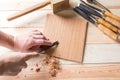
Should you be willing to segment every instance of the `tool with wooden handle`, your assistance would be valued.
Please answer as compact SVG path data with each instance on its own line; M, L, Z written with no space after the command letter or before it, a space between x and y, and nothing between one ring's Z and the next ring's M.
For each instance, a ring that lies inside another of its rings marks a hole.
M52 9L53 9L53 13L56 13L65 9L69 7L69 0L46 0L46 1L38 4L26 9L21 11L9 16L8 19L8 21L13 20L17 18L27 14L34 11L44 7L49 4L51 3Z
M82 3L85 4L87 7L89 7L89 8L96 10L97 12L101 13L103 17L101 17L110 23L113 24L115 26L120 29L120 21L118 21L118 19L114 18L115 16L117 16L117 18L118 18L119 16L116 15L112 13L110 13L110 10L105 7L102 5L102 8L103 8L108 11L104 11L95 7L94 7L86 3L86 2L84 2L83 0L80 0ZM88 2L92 3L92 0L87 0ZM110 17L114 15L114 17ZM111 16L110 15L111 14ZM109 14L110 13L110 14Z
M96 0L87 0L88 2L96 5L102 8L103 9L107 10L103 12L105 16L111 17L112 18L120 22L120 17L110 12L110 10L108 9Z
M80 3L79 8L84 11L88 14L91 14L96 16L100 18L96 18L97 22L101 24L106 26L108 28L117 33L120 33L120 30L115 26L108 22L103 19L102 20L102 15L93 9L89 7L85 6L87 5L81 4Z
M37 51L38 53L42 53L42 52L47 50L55 46L58 46L59 44L58 40L57 42L56 40L52 45L48 46L44 46Z
M119 41L120 41L120 35L119 35L106 27L105 25L98 23L97 24L97 20L92 17L91 15L87 14L78 7L75 7L74 10L76 12L79 14L88 21L92 23L98 27L102 32L114 40Z
M105 20L114 25L119 29L120 29L120 22L114 19L109 17L105 17Z

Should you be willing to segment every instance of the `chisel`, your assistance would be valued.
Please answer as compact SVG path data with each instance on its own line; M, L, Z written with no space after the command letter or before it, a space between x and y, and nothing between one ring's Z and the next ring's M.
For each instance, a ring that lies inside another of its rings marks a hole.
M103 19L101 14L93 9L89 7L85 6L87 5L81 4L80 3L79 7L81 10L86 11L87 15L88 13L96 16L97 16L96 21L97 19L97 22L104 25L108 28L115 32L120 34L120 30L115 26ZM99 18L98 19L98 17L99 17Z
M74 10L76 12L88 21L95 25L105 34L114 40L119 41L120 41L120 36L111 30L109 29L105 26L101 24L97 23L97 20L91 16L87 14L78 7L75 7Z
M45 46L41 48L36 52L41 53L42 53L42 52L47 50L54 46L58 46L59 44L58 40L57 42L56 40L52 45L48 46Z
M111 10L108 9L96 0L87 0L88 2L96 5L102 8L103 9L105 10L103 12L101 9L101 11L104 15L105 17L109 17L107 18L106 19L106 20L112 23L118 27L119 29L120 27L120 17L116 15L109 11Z

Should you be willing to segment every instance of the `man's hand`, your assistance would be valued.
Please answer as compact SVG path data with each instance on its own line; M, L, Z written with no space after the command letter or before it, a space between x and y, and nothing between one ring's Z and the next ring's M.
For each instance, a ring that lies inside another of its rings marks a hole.
M34 30L29 33L21 34L15 37L14 40L14 48L16 51L27 52L31 51L38 50L40 46L44 45L48 46L52 44L49 40L49 39L46 38L41 32L37 30Z
M4 53L1 57L0 55L0 60L2 63L0 67L1 75L16 75L23 69L21 68L26 68L27 66L26 61L31 58L39 55L37 54L39 53L18 53L14 52L16 53L10 53L6 55L6 53L4 56Z

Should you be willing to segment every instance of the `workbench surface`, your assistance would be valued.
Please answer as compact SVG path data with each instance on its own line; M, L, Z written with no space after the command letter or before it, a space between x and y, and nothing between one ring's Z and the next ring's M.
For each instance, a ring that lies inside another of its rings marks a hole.
M50 76L44 72L37 73L35 72L31 72L30 69L32 67L39 61L41 57L39 57L32 59L28 61L28 68L24 69L18 76L12 77L6 76L8 77L2 76L1 75L0 80L34 80L32 79L37 80L99 80L99 78L102 80L120 80L120 44L111 39L105 35L97 28L93 25L89 23L88 26L87 38L86 43L84 56L83 63L77 63L69 61L61 60L60 60L62 68L63 68L62 72L55 78L50 78ZM24 9L41 2L45 0L0 0L0 30L10 34L15 35L23 31L29 31L35 29L39 29L42 31L43 31L45 24L46 16L48 13L52 13L52 10L50 5L47 6L43 8L33 12L29 14L12 21L8 21L6 20L9 15ZM97 0L106 6L114 13L120 16L120 0ZM7 54L12 52L11 50L1 47L0 48L0 53L7 53ZM79 2L79 0L70 0L71 7L72 6L77 5ZM72 15L73 12L72 11L68 11L69 15ZM79 15L77 16L80 18L81 18Z

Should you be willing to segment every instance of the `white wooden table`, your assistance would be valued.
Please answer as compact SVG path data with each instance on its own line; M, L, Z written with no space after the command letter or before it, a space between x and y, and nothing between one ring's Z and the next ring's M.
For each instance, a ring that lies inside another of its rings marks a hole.
M103 80L107 80L105 79L112 80L120 80L120 63L119 65L120 59L120 44L114 41L105 35L97 28L93 25L89 23L87 35L87 39L85 48L85 52L83 62L82 64L68 61L62 60L60 60L63 68L62 72L55 78L50 78L50 76L45 72L44 71L39 73L31 72L30 69L32 67L36 67L34 66L40 59L40 57L32 59L28 61L28 68L23 70L18 76L12 77L8 77L2 76L1 75L0 80L24 80L67 80L98 80L98 78L101 78ZM52 12L50 5L46 6L46 7L39 10L33 12L29 14L12 21L8 21L6 20L9 15L24 9L41 2L45 0L0 0L0 30L10 34L15 35L22 32L23 31L29 31L35 29L39 29L42 31L43 31L45 23L45 19L47 14ZM120 0L97 0L106 6L114 13L120 16ZM11 52L10 50L2 47L0 47L0 53L7 53ZM74 6L78 4L79 2L79 0L70 0L71 7L72 6Z

